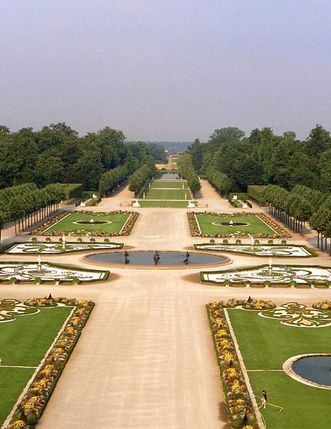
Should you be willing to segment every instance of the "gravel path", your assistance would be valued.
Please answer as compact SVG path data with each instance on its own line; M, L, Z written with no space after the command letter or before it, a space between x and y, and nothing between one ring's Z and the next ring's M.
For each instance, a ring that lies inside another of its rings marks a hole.
M93 285L61 286L0 285L0 298L13 297L21 298L46 294L90 298L97 304L65 369L37 428L86 429L130 429L213 429L228 428L219 376L206 314L205 304L211 301L231 297L257 297L273 299L278 302L298 300L307 304L321 297L331 299L331 290L225 288L202 285L198 282L198 269L161 271L156 269L131 269L115 268L107 282ZM175 209L142 208L137 210L141 214L130 236L115 239L140 250L181 250L207 239L191 238L187 221L186 209ZM203 180L201 205L220 212L237 212ZM133 195L125 189L116 196L103 200L99 207L90 209L101 211L118 209L127 205ZM242 255L230 255L233 264L222 269L266 263L268 258L249 257ZM43 260L76 264L83 266L82 255L43 256ZM280 259L280 263L296 263L330 265L330 257L321 253L318 258L297 260ZM305 243L303 236L296 235L290 242ZM257 206L250 211L262 211ZM5 255L1 255L1 261L9 258Z

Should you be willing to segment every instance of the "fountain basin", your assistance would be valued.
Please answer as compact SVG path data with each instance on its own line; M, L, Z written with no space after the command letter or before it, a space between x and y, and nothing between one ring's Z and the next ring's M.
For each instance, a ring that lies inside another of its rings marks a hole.
M137 268L148 268L153 267L159 269L165 268L168 269L196 268L203 266L217 266L229 263L230 259L221 255L212 255L204 253L190 252L187 263L184 262L186 257L186 252L170 251L158 251L160 257L158 261L154 260L155 251L131 251L127 257L130 263L125 263L125 257L124 252L114 251L116 252L107 252L88 255L84 257L84 262L100 265L112 265L124 268L128 268L132 267Z
M304 384L323 389L331 390L331 354L323 353L319 354L311 354L294 356L283 363L283 370L290 376L296 380Z
M108 224L112 223L111 221L101 220L96 220L90 219L92 220L80 220L72 222L75 224L88 225L95 225Z
M229 221L220 221L212 222L212 225L217 226L228 226L232 227L233 226L247 226L250 224L243 222L231 221L231 220Z

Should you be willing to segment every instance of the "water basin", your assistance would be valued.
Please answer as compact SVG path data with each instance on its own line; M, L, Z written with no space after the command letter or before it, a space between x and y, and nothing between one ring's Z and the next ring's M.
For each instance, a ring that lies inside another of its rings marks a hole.
M179 175L175 173L164 173L166 174L162 174L160 180L170 180L179 179Z
M304 379L309 381L323 386L329 386L331 389L331 355L318 355L314 356L308 356L300 358L292 364L292 370L298 375Z
M213 265L218 266L229 262L229 258L219 255L210 255L205 253L189 252L189 256L184 252L169 251L157 252L160 257L155 257L155 251L130 251L125 259L125 252L113 252L101 253L88 255L84 258L86 262L107 265L120 265L128 267L135 266L150 267L150 266L162 268L170 267L181 268L191 267L205 265Z

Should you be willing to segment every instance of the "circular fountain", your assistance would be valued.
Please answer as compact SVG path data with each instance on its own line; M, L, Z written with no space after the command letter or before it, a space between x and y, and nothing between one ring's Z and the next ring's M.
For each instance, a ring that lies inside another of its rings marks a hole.
M127 267L143 268L152 267L173 269L190 268L197 268L201 266L219 266L229 263L230 259L221 255L213 255L204 253L190 252L192 253L176 251L142 251L120 252L116 251L114 252L110 252L98 253L85 256L84 259L87 263L94 263L98 265L111 265Z
M295 356L289 359L283 364L283 368L286 373L294 379L305 384L323 389L331 390L331 354L322 353L320 354L311 354Z

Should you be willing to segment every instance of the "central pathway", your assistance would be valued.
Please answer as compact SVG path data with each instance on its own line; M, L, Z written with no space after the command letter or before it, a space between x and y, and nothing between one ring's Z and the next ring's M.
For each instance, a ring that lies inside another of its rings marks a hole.
M228 428L222 391L205 306L208 302L234 296L240 297L257 296L283 302L287 299L311 302L321 296L331 298L330 291L313 290L300 290L223 288L202 285L197 282L199 270L112 269L113 275L103 284L69 286L1 285L0 297L13 297L22 298L49 294L92 299L97 304L63 373L37 428L86 429L96 428L101 429L213 429ZM117 240L140 250L182 250L195 243L207 239L193 239L190 235L185 209L167 209L148 208L139 210L140 215L131 235ZM234 211L207 183L203 182L201 206L208 204L209 209L225 212ZM125 189L116 196L104 200L95 210L101 211L124 208L123 203L130 201L130 193ZM42 258L56 262L72 263L82 266L81 255L64 255ZM257 262L257 258L248 258L244 256L230 256L234 266L251 265ZM326 264L329 260L324 256L312 262Z

